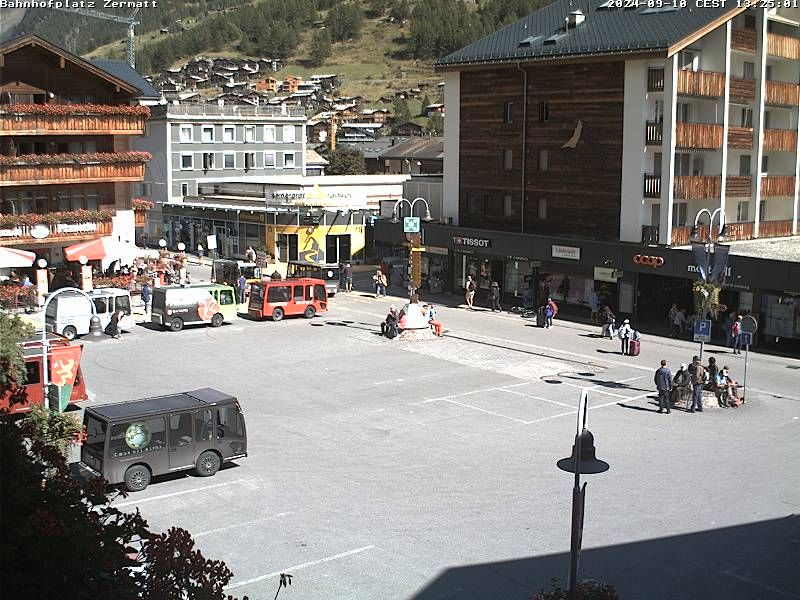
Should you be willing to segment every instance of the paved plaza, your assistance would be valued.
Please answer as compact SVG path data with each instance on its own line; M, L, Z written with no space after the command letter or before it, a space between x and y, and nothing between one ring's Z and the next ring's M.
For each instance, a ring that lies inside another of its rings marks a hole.
M595 437L598 456L611 464L609 472L589 477L581 574L617 584L624 599L715 599L800 598L800 518L800 361L750 354L747 403L739 409L657 415L652 374L663 357L673 370L698 350L688 342L645 337L640 357L622 357L616 341L598 339L596 328L557 322L548 332L515 315L439 307L446 337L426 342L391 341L379 336L379 324L393 298L375 300L363 291L336 295L329 312L313 319L256 322L241 318L220 328L192 327L175 334L140 325L120 339L86 343L83 366L93 405L213 386L238 397L246 414L250 456L206 479L184 474L158 478L144 491L116 501L123 509L139 509L155 530L181 525L190 531L207 557L224 560L235 574L228 592L258 600L274 597L280 572L292 573L293 585L281 597L332 599L527 599L553 577L567 580L572 476L554 465L571 451L580 388L589 389L589 426ZM710 348L741 382L744 359Z

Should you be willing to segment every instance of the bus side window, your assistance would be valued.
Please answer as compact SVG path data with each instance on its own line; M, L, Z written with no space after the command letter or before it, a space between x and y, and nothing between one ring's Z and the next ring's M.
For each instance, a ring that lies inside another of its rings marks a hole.
M304 291L302 285L294 285L293 288L293 302L300 302L304 300Z
M234 303L233 293L232 290L227 289L223 289L219 291L219 305L233 305Z
M40 382L40 363L36 361L31 362L27 362L25 363L27 374L26 386L28 385Z
M107 312L107 307L106 298L94 298L93 301L95 305L98 314L103 314Z
M202 441L210 441L213 437L213 424L212 413L210 409L202 410L195 413L195 440L199 442Z
M306 288L305 300L310 301L313 299L313 286L309 284Z

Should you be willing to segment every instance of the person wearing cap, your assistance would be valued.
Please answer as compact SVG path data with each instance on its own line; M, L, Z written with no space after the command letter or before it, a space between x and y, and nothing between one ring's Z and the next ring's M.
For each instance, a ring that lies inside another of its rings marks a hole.
M685 400L689 387L691 377L687 369L687 363L681 363L679 369L675 374L672 383L672 403L674 403Z
M658 413L663 413L665 409L667 414L671 414L669 399L670 392L672 388L672 375L670 371L667 367L667 361L662 359L660 362L660 368L656 370L654 377L654 382L658 391L658 398L659 408Z
M633 333L633 329L631 328L629 319L625 319L622 326L618 331L618 335L621 341L621 349L623 355L628 355L630 348L630 340Z

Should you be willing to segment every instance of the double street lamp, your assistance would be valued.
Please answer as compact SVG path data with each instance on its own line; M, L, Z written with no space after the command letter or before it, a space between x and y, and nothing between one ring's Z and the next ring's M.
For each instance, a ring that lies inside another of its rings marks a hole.
M417 291L421 284L421 253L423 249L421 247L421 235L418 226L416 231L405 233L410 233L411 237L410 259L411 271L411 282L409 288L409 300L411 304L418 303L418 296ZM391 223L396 223L400 222L399 213L404 203L408 205L410 209L410 216L413 217L414 207L419 201L425 205L425 214L421 220L425 222L431 222L433 219L430 213L430 208L427 201L419 196L410 201L404 197L396 201L393 207ZM416 225L420 225L417 221Z

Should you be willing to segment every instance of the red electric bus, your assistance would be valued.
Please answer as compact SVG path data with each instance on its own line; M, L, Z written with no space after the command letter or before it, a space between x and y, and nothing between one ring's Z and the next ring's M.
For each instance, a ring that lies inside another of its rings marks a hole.
M302 315L307 318L312 318L318 313L327 311L327 293L325 283L322 279L304 278L284 280L264 281L251 284L251 290L248 308L248 313L251 317L260 319L271 317L273 321L281 321L285 316Z

